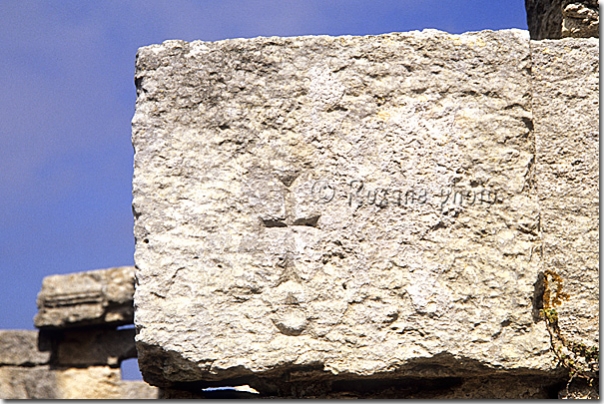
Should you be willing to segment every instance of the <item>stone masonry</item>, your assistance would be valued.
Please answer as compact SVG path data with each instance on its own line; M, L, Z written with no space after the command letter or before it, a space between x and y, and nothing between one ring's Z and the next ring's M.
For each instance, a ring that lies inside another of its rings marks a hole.
M134 341L135 332L134 328L116 329L118 325L132 324L134 280L134 267L121 267L104 270L99 270L63 275L56 275L45 278L38 299L39 312L36 316L35 323L42 331L8 330L0 331L0 399L119 399L126 398L141 399L158 398L158 389L143 382L121 380L120 364L123 360L138 357Z
M134 291L134 267L118 267L113 269L90 271L66 275L55 275L44 278L42 288L39 294L37 303L39 310L34 319L35 326L42 329L49 328L67 328L75 326L79 327L93 325L112 325L116 326L133 323L134 309L132 303L132 298Z
M492 388L493 399L514 380L538 380L530 397L544 397L565 378L553 352L551 329L560 326L563 340L598 346L598 99L599 55L597 38L534 42L520 30L488 31L456 35L427 30L367 37L315 37L236 39L211 43L172 41L139 49L137 57L137 110L132 122L135 153L134 198L137 280L135 295L138 357L145 380L164 389L197 391L208 386L245 383L272 397L328 397L344 385L380 385L400 398L434 390L425 384L419 393L402 392L406 387L440 379L435 385L471 385L482 377L503 388ZM541 311L557 307L560 323L545 322ZM524 386L510 395L524 398Z
M517 30L452 35L434 30L365 37L317 37L236 39L211 43L172 41L139 49L136 65L137 106L133 122L136 267L122 267L46 277L38 296L37 331L0 330L0 399L305 398L598 398L599 362L591 356L599 344L599 9L598 0L525 0L529 33ZM121 380L120 362L138 356L145 382ZM228 391L205 388L239 386Z

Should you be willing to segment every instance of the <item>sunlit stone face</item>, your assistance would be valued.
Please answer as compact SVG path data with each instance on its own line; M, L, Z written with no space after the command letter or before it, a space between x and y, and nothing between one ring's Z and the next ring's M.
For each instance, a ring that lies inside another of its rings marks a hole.
M534 175L535 145L531 108L530 57L528 34L517 30L453 35L432 30L372 37L316 37L240 39L213 43L172 41L140 49L137 60L138 101L132 129L135 154L134 192L137 280L135 300L139 359L146 379L159 385L200 380L222 380L253 375L283 377L304 368L308 377L403 375L431 377L470 374L481 366L507 370L528 369L539 373L552 368L548 333L535 317L534 297L540 262L539 215ZM426 371L422 364L440 364Z

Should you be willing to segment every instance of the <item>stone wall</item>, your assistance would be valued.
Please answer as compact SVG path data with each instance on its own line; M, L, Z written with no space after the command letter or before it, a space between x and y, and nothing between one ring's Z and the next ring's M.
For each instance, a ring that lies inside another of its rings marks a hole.
M112 399L131 398L141 399L158 398L158 389L140 381L126 381L121 379L120 365L123 360L137 357L134 328L117 329L133 322L134 267L122 267L64 275L56 275L45 278L38 299L39 312L35 318L35 324L41 331L9 330L0 331L0 399Z
M0 398L390 398L596 398L599 364L590 356L599 343L598 42L594 39L550 39L599 37L599 7L596 0L525 0L531 40L518 30L454 35L433 31L365 37L266 38L209 43L173 41L140 49L137 59L137 111L133 121L135 156L134 194L137 276L137 328L121 328L134 322L135 268L125 267L45 277L34 322L40 331L0 330ZM120 363L138 355L144 377L148 383L121 380ZM571 371L578 375L567 385Z
M545 397L568 377L558 359L571 368L581 362L588 371L597 365L591 355L598 345L598 101L599 51L597 38L530 41L526 32L517 30L487 31L457 35L429 30L367 37L312 37L237 39L210 43L173 41L140 49L137 58L137 110L133 120L133 143L135 148L134 197L137 279L135 295L138 358L146 381L167 390L187 390L189 395L209 386L248 384L266 396L286 397L381 396L484 396L468 387L491 383L493 397L506 394ZM532 390L506 390L506 386L533 379ZM590 351L581 359L581 346Z

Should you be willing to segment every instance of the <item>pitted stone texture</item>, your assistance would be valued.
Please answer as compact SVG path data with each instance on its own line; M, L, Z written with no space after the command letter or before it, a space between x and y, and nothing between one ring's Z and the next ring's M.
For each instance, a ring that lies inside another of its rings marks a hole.
M37 300L39 311L34 319L35 326L39 328L60 328L78 326L87 326L100 324L111 325L133 323L134 267L118 267L115 268L89 271L64 275L55 275L44 278L42 287Z
M527 32L515 30L454 35L428 30L371 37L315 37L238 39L213 43L172 41L140 49L137 58L137 109L132 124L135 151L134 197L137 279L136 296L139 362L146 381L166 388L177 382L226 379L253 375L294 378L408 375L430 377L476 375L498 370L534 373L553 369L547 331L533 316L534 285L539 271L538 208L533 185L534 144L530 108L530 56Z
M564 334L571 340L597 345L599 340L599 121L599 39L568 39L556 41L540 41L531 43L533 59L533 106L537 154L535 175L540 203L543 244L543 268L557 272L564 281L564 291L570 294L570 298L558 308L560 325Z
M48 364L51 355L50 351L41 350L38 345L38 332L26 330L0 330L0 366L6 365L23 366L31 366Z
M599 5L597 0L563 0L562 5L562 26L561 33L562 37L585 38L594 37L599 38Z

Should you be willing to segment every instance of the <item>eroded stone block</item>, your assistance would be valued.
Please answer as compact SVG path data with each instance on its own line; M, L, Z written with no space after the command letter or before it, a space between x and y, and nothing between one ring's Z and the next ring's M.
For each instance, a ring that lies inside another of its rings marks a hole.
M59 390L62 399L119 399L122 397L121 374L119 368L113 368L106 366L93 366L84 368L66 368L54 372L58 390Z
M369 37L316 37L239 39L212 43L172 41L140 49L137 58L137 110L132 122L135 152L134 197L137 279L136 295L139 361L146 381L167 388L177 382L244 380L250 376L286 381L370 377L460 377L502 371L541 374L554 369L547 331L535 312L536 284L540 268L539 206L534 186L535 149L531 109L530 53L527 33L516 30L455 35L431 30Z
M12 366L0 366L0 399L48 399L61 398L57 389L54 372L51 371L49 366L45 365L43 366L26 367Z
M39 328L57 328L94 325L98 324L113 325L133 323L134 267L120 267L115 268L89 271L63 275L54 275L44 278L42 287L37 300L39 311L34 319L35 326Z
M158 389L143 382L121 380L120 369L106 366L93 366L77 368L70 368L44 365L32 367L0 366L0 399L153 399L158 398Z
M0 366L6 365L23 366L31 366L48 364L51 354L49 350L40 349L38 345L38 332L27 330L0 330Z
M535 170L536 188L538 192L541 215L540 227L543 239L543 269L556 272L563 280L563 292L570 295L557 309L562 332L571 340L597 346L599 342L599 104L599 39L568 39L555 41L540 41L531 43L533 62L533 107L537 155Z

